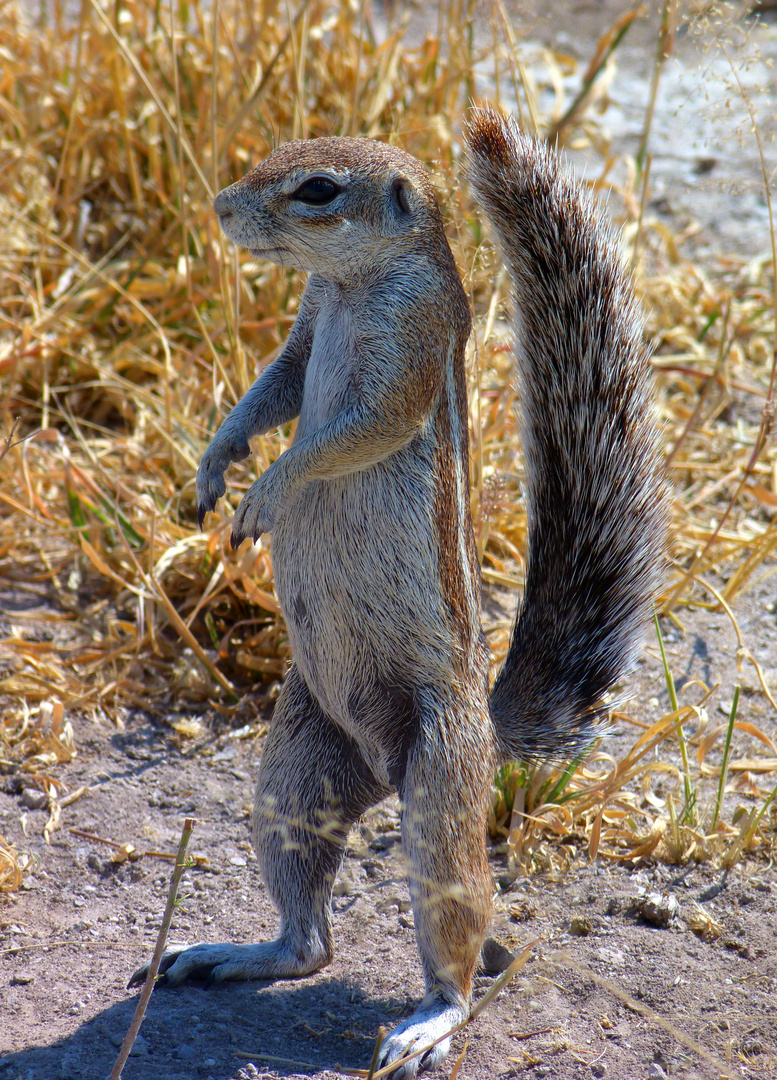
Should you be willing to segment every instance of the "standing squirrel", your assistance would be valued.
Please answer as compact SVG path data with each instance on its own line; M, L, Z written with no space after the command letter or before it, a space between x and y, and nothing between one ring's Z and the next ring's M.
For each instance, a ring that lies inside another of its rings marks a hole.
M167 950L161 968L169 985L197 976L214 982L304 976L327 965L333 956L331 895L351 824L391 791L399 794L416 932L427 992L422 1004L382 1043L381 1066L435 1041L469 1014L472 975L490 914L491 889L486 850L486 819L494 770L504 759L557 759L577 753L592 741L605 711L603 696L635 658L659 576L667 533L668 505L641 317L611 234L581 187L562 170L555 155L490 107L473 110L466 132L469 182L491 225L513 281L529 540L525 592L503 669L489 694L489 653L481 626L481 578L470 513L467 403L464 356L472 320L429 177L418 161L393 146L363 139L325 138L282 145L254 170L218 195L213 206L226 235L253 255L310 274L296 321L282 350L224 421L202 459L196 479L200 522L225 492L224 470L249 455L249 440L299 418L293 443L249 489L234 516L232 546L270 531L276 587L294 657L279 697L261 761L253 820L254 843L265 882L281 916L279 938L254 945L206 944ZM396 1080L439 1065L450 1048L445 1038L426 1053L397 1066Z

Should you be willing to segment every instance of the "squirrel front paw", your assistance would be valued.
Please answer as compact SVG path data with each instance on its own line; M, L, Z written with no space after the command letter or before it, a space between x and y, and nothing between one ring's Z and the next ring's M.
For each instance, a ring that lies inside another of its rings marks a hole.
M196 478L196 488L198 507L198 522L201 530L206 513L215 509L216 501L226 493L226 484L223 476L231 462L242 460L251 452L246 442L237 447L230 441L219 439L218 433L201 459Z
M250 536L255 542L262 533L271 532L277 520L279 504L279 500L273 489L274 485L271 471L267 471L253 484L246 493L236 511L232 526L231 543L233 550L237 549L245 538Z

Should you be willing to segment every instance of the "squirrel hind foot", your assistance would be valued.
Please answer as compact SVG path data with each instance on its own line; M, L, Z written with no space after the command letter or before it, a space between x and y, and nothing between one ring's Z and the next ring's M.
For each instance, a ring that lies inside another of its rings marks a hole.
M292 942L279 938L273 941L244 945L199 943L191 946L172 946L164 951L158 972L164 977L157 984L176 987L191 981L203 980L206 987L229 981L245 981L296 978L311 974L328 964L332 953L323 944L311 942ZM129 988L139 985L145 980L149 967L148 963L133 974L128 984Z
M386 1038L381 1047L378 1067L382 1069L394 1063L399 1063L405 1055L412 1054L428 1046L427 1050L399 1065L391 1075L392 1080L411 1080L421 1072L433 1069L440 1065L449 1053L451 1037L443 1038L467 1017L468 1009L438 999L423 1005L413 1014L395 1028Z

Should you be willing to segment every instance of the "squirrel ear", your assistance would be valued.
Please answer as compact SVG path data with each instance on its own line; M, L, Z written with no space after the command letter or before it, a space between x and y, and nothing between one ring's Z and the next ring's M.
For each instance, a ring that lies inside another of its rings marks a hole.
M411 211L409 196L410 183L405 177L396 177L393 181L391 187L392 198L396 206L402 214L409 214Z

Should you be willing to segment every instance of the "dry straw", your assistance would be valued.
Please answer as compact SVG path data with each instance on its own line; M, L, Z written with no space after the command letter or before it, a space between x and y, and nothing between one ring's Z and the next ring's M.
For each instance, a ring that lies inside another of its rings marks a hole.
M57 765L75 748L63 720L52 730L52 707L70 717L107 716L117 723L132 706L170 719L183 739L198 729L190 714L209 707L251 722L271 697L289 656L266 543L233 553L226 542L232 509L253 479L250 466L233 474L226 507L198 533L193 481L199 457L222 417L281 345L295 316L302 285L296 276L226 251L209 206L215 189L246 171L273 143L293 136L356 133L395 141L428 163L436 179L455 252L476 310L478 357L472 360L473 508L486 585L518 591L526 536L519 447L504 326L505 288L459 175L461 118L474 95L510 102L528 128L589 150L589 183L604 190L615 157L592 107L607 92L600 78L628 26L611 27L579 83L581 94L566 97L559 59L530 70L501 4L493 5L493 33L476 42L467 3L443 0L436 33L406 41L401 16L380 34L368 5L336 0L189 3L167 7L140 0L82 0L81 5L0 5L0 344L0 569L7 636L2 645L0 760L53 792ZM673 562L666 600L679 623L688 603L724 610L771 566L777 544L777 458L770 428L774 365L774 278L771 259L694 264L665 225L651 217L636 179L610 199L632 240L640 218L636 273L650 316L660 403L676 497ZM573 775L522 771L501 778L492 824L519 863L562 862L561 838L583 832L599 857L727 858L772 850L776 750L751 718L732 725L766 742L767 766L747 768L735 742L726 749L726 776L749 775L749 785L704 809L708 781L713 804L722 766L701 690L694 701L651 723L619 761L599 752ZM259 441L256 468L262 470L285 448L291 433L285 429ZM11 848L0 847L3 889L19 885ZM493 626L489 638L497 662L507 646L508 624ZM678 731L691 755L678 764ZM553 115L542 113L549 92L556 94Z

